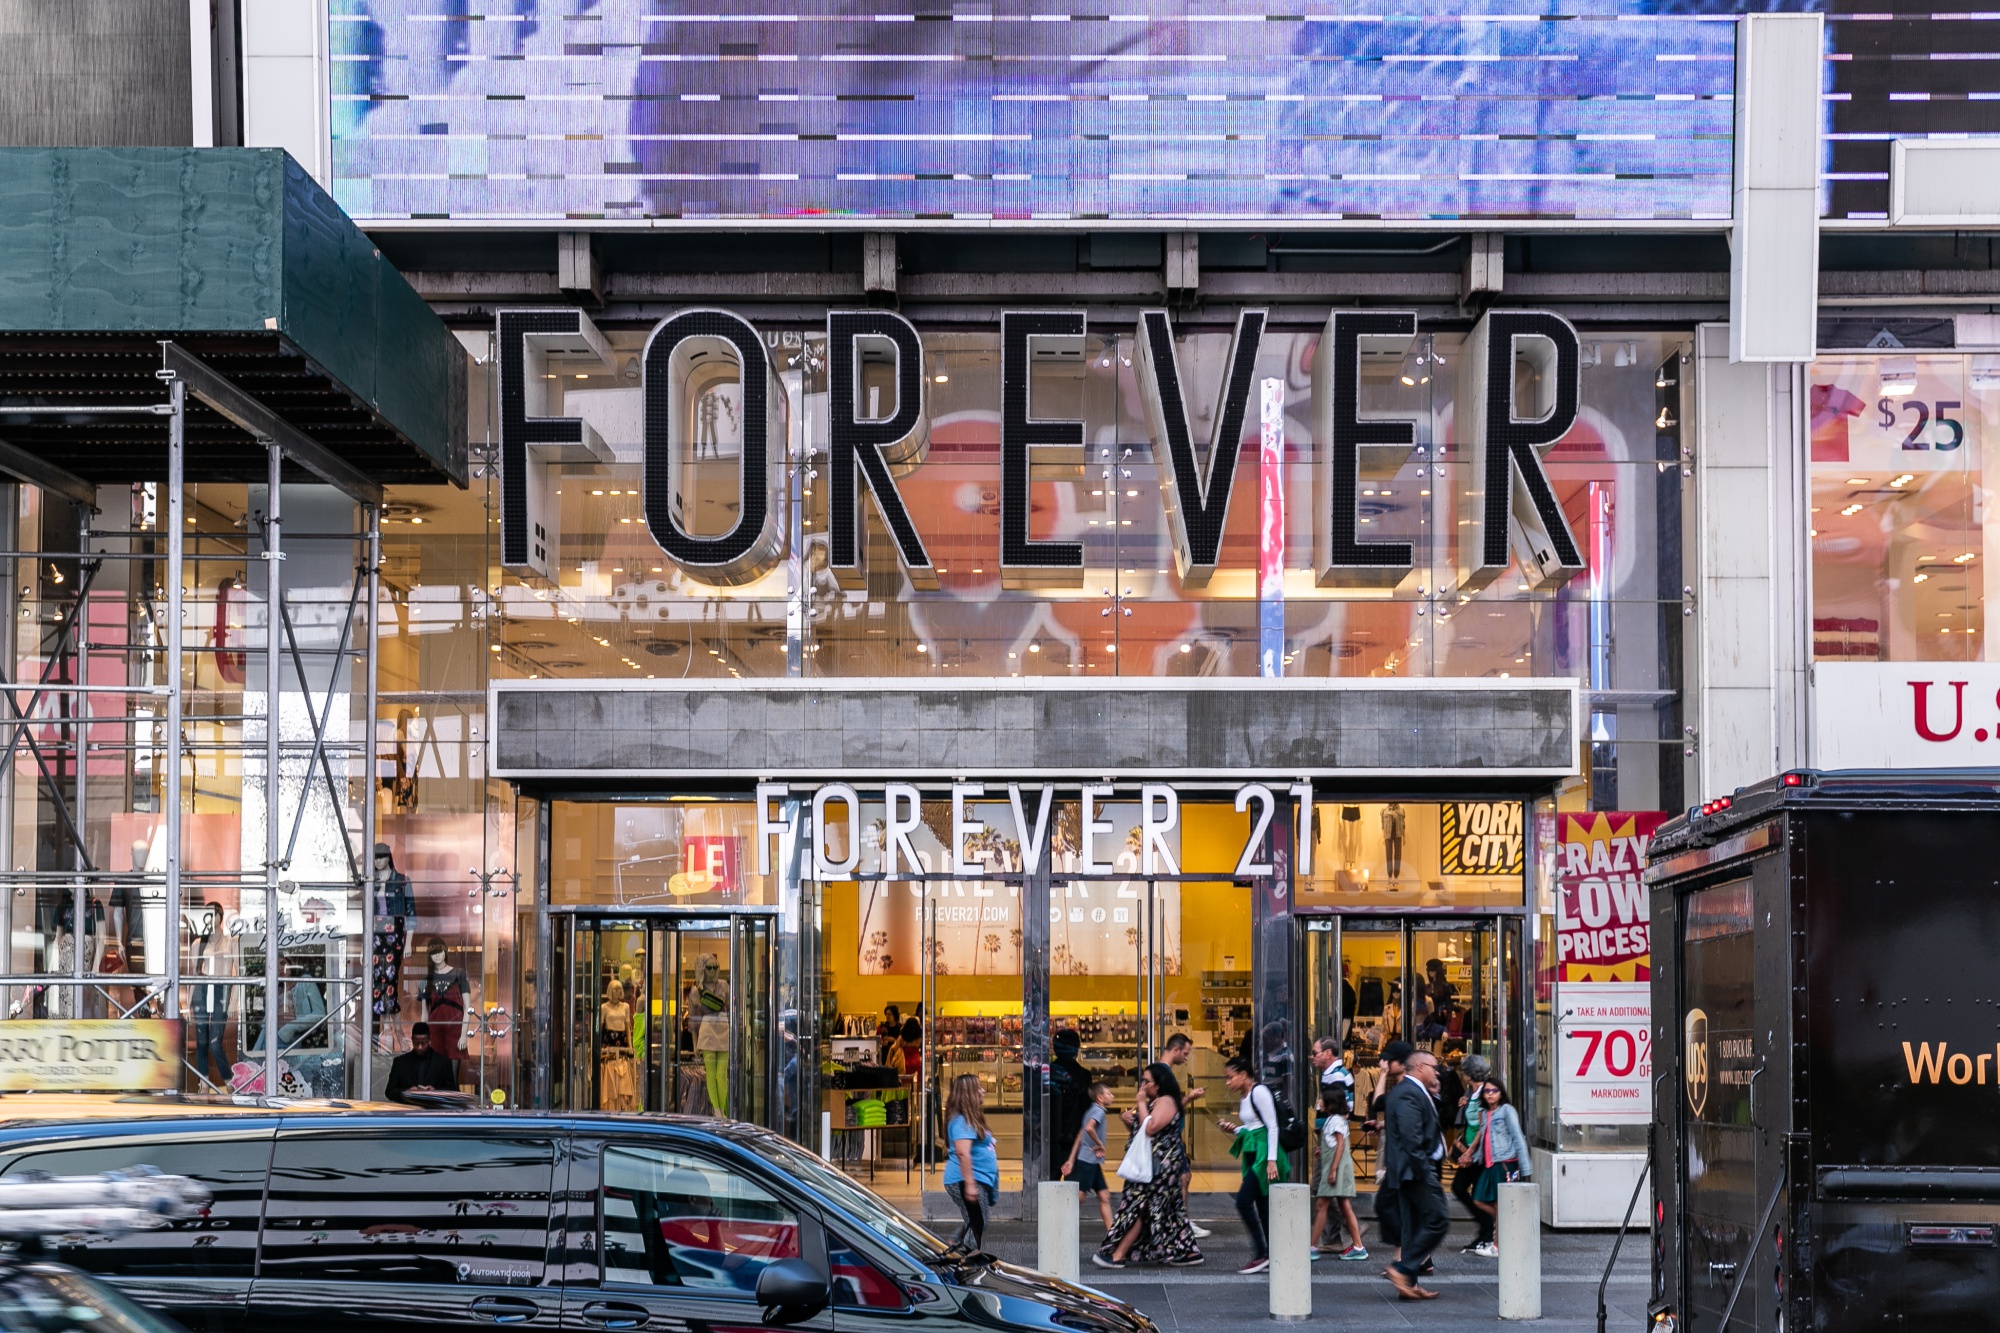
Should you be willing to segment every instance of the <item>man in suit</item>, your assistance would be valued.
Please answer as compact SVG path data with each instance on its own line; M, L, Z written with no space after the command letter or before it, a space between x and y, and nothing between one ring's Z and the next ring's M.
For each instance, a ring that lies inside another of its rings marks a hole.
M1407 1042L1399 1039L1388 1042L1381 1050L1379 1059L1380 1079L1370 1100L1364 1128L1382 1135L1381 1150L1378 1154L1377 1187L1374 1204L1374 1213L1383 1245L1393 1253L1400 1248L1402 1237L1400 1195L1400 1181L1386 1173L1386 1117L1389 1094L1404 1080L1404 1063L1415 1049Z
M1382 1153L1385 1183L1397 1188L1402 1223L1401 1254L1387 1272L1403 1300L1435 1299L1436 1293L1417 1285L1421 1270L1448 1232L1448 1216L1439 1174L1444 1145L1436 1103L1439 1075L1435 1054L1417 1050L1406 1059L1403 1079L1391 1090L1386 1108Z

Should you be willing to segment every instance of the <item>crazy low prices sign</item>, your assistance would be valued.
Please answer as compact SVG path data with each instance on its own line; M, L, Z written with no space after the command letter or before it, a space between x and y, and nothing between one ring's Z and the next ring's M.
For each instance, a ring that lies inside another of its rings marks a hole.
M1564 1124L1646 1123L1650 1117L1650 939L1647 894L1641 879L1646 846L1665 813L1567 812L1557 815L1556 1011L1559 1115Z

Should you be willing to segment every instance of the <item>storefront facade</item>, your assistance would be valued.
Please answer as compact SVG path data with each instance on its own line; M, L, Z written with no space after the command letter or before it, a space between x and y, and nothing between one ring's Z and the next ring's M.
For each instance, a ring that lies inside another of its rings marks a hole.
M1074 1032L1082 1064L1128 1098L1137 1070L1186 1033L1195 1081L1219 1088L1223 1059L1244 1050L1309 1103L1314 1041L1331 1037L1370 1091L1382 1045L1405 1036L1449 1056L1478 1055L1552 1115L1534 978L1551 941L1530 907L1560 801L1680 801L1682 419L1689 339L1652 331L1596 337L1542 311L1431 333L1393 311L1342 341L1344 316L1257 309L1179 329L1164 310L1098 335L1089 310L1041 313L1056 330L1029 344L1007 312L989 333L876 312L776 331L721 310L702 318L742 336L706 369L674 326L604 332L581 310L494 321L498 454L522 431L517 477L547 467L522 513L549 566L525 558L500 585L505 623L490 691L490 776L518 787L523 882L535 846L536 919L518 914L516 958L552 984L514 1038L529 1070L514 1095L554 1105L741 1110L816 1145L826 1126L842 1152L923 1160L950 1079L977 1072L999 1114L1008 1181L1044 1179L1060 1161L1045 1085L1058 1034ZM914 1023L907 1075L884 1097L851 1058L872 1055L888 1007ZM735 365L766 356L783 410L758 442ZM1223 464L1172 447L1218 419L1245 445ZM1226 1189L1226 1139L1202 1118L1192 1130L1197 1163ZM1493 420L1541 420L1548 446L1488 447ZM653 423L605 462L563 460L635 419ZM757 493L768 538L731 513ZM504 460L495 509L504 564L508 522ZM532 390L509 417L511 365ZM1364 422L1390 438L1341 447ZM596 385L629 365L644 383ZM1522 353L1496 373L1495 343Z
M2000 298L1989 208L1951 183L1996 178L1980 118L1991 23L1918 11L1774 15L1578 0L1571 23L1314 12L1298 22L907 12L856 31L844 10L687 23L627 3L461 24L391 1L286 23L216 5L184 144L285 147L301 219L373 276L340 300L246 300L210 332L216 357L263 338L278 370L245 390L341 450L388 422L423 456L359 455L360 487L291 465L198 467L170 494L164 415L52 454L35 414L86 401L37 370L68 339L132 335L132 274L185 270L193 250L129 245L146 220L194 228L223 190L185 178L82 213L43 208L24 258L50 309L1 302L0 433L9 565L24 592L6 644L11 680L76 687L24 694L0 794L16 898L8 1006L22 1014L176 1008L188 1022L187 1086L377 1093L420 1020L482 1102L726 1111L834 1150L886 1185L951 1076L978 1073L1003 1119L1010 1185L1047 1173L1046 1069L1065 1030L1115 1086L1184 1031L1198 1085L1244 1045L1301 1096L1312 1041L1332 1037L1367 1084L1377 1050L1398 1035L1493 1061L1524 1109L1552 1222L1611 1224L1635 1196L1651 1089L1637 867L1661 817L1790 765L1980 764L2000 730L1981 617ZM455 355L420 395L358 370L308 402L298 385L416 316ZM904 1080L856 1072L893 1003L912 1034ZM170 283L176 317L220 319L195 299L251 280ZM196 407L189 440L251 444ZM171 529L185 541L179 579L153 568ZM1220 1135L1201 1123L1197 1164L1225 1171ZM149 361L124 405L153 411Z

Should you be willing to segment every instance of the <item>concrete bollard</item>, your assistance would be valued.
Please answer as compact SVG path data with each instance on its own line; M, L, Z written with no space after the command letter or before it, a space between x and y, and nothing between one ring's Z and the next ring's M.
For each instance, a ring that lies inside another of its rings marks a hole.
M1522 1320L1542 1318L1539 1186L1531 1181L1499 1184L1498 1190L1496 1242L1499 1250L1498 1318Z
M821 1154L824 1161L832 1162L832 1142L831 1111L822 1111L820 1119L820 1128Z
M1269 1195L1270 1264L1268 1270L1270 1317L1285 1322L1309 1320L1312 1312L1312 1273L1310 1247L1311 1187L1303 1184L1273 1183Z
M1079 1189L1075 1182L1059 1181L1039 1182L1037 1200L1037 1270L1074 1283L1079 1281L1080 1259Z

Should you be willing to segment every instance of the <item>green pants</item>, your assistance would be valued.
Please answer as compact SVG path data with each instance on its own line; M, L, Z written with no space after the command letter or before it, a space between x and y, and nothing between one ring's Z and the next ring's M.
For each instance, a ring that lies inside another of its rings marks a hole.
M727 1051L702 1051L706 1073L707 1089L713 1113L718 1116L728 1116L728 1066L729 1056Z

